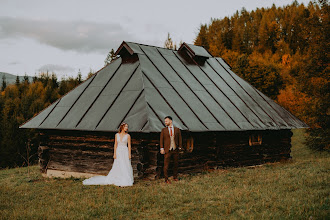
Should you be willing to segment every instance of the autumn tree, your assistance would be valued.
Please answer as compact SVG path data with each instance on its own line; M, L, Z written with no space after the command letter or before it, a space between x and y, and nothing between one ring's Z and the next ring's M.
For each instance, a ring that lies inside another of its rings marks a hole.
M81 83L81 79L78 77L69 77L69 79L62 79L61 83L58 82L56 74L49 75L48 73L40 73L39 76L34 76L33 80L30 84L26 79L21 82L16 80L15 84L7 85L0 94L0 167L8 167L25 166L31 162L32 164L37 162L37 154L39 137L34 129L19 129L19 126L40 112L63 95Z
M111 49L109 53L108 53L106 58L104 62L105 62L105 66L109 64L114 61L114 60L118 58L115 54L115 53L114 49Z
M213 18L208 25L201 25L194 44L206 47L213 56L219 56L223 58L233 67L233 71L278 103L284 106L310 126L308 144L313 149L329 149L329 99L329 60L328 56L329 46L329 1L325 0L310 1L308 5L300 4L296 1L286 6L278 7L274 4L268 8L260 8L250 11L243 8L229 17L218 19Z
M2 84L1 91L4 91L7 86L6 78L4 74L2 77Z
M206 24L202 24L199 29L199 32L197 36L194 41L194 44L198 46L202 46L208 50L209 49L209 45L207 40L208 32L208 28Z
M167 38L164 43L164 47L168 49L176 50L177 48L176 44L174 43L173 42L172 38L170 37L170 33L168 33Z

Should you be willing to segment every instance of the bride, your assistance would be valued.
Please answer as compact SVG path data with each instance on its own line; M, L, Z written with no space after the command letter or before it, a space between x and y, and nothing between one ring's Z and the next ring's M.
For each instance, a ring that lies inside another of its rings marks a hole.
M131 138L128 133L128 124L124 122L119 126L119 132L115 134L114 156L113 155L114 161L112 167L107 176L94 176L90 178L83 181L83 185L106 185L113 184L117 186L132 186L134 181L133 174L133 170L131 164Z

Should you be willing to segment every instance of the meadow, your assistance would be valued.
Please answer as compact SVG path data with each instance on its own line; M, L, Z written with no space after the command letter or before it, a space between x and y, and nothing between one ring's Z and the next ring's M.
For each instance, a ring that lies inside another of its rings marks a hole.
M286 162L265 164L261 166L220 169L198 174L181 176L179 181L166 186L163 179L152 181L136 181L135 186L123 188L112 186L82 186L82 179L75 178L65 179L56 178L52 179L43 178L40 173L38 165L30 166L30 174L27 173L27 167L22 167L0 170L0 219L329 219L330 169L330 160L329 153L311 151L304 145L305 135L304 129L296 129L292 138L292 159Z

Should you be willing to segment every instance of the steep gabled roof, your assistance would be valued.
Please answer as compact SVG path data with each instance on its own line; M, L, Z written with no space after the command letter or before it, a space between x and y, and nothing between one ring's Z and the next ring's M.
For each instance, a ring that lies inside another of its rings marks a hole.
M183 43L178 51L152 46L128 42L123 42L116 53L120 57L99 71L25 123L20 128L56 129L67 130L108 131L116 131L123 120L128 123L130 132L160 132L164 125L164 116L172 115L174 125L184 130L197 131L220 131L282 129L303 128L308 126L247 82L232 72L230 66L221 58L213 57L202 47Z

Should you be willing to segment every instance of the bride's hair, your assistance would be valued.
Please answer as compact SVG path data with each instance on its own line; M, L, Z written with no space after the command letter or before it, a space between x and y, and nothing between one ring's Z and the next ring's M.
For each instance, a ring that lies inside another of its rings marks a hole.
M125 125L129 125L128 124L124 122L122 123L121 124L118 130L118 133L122 133L121 132L124 128Z

